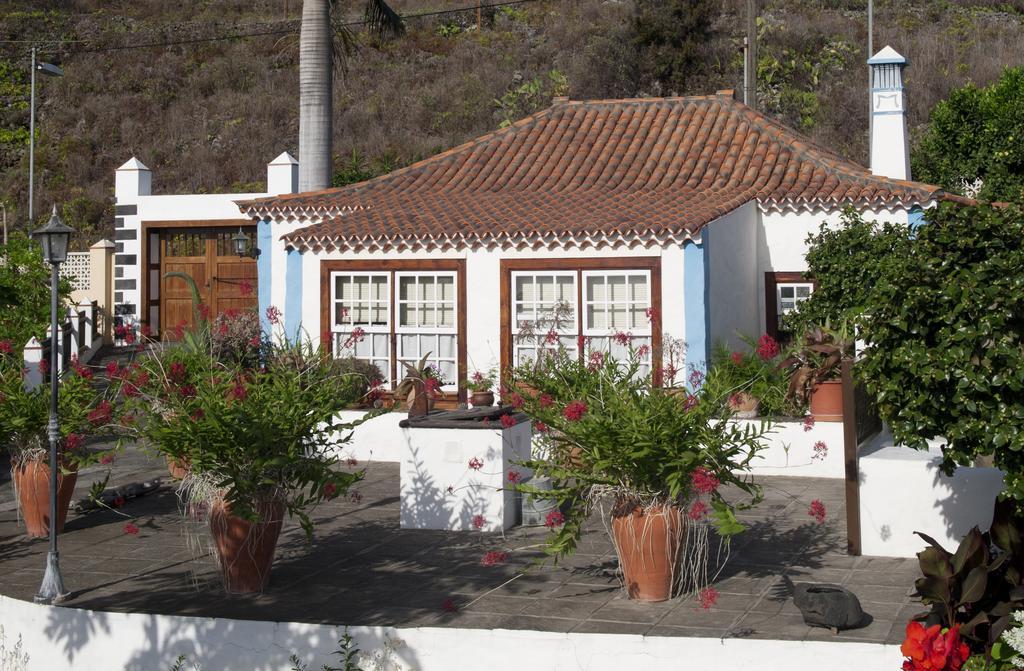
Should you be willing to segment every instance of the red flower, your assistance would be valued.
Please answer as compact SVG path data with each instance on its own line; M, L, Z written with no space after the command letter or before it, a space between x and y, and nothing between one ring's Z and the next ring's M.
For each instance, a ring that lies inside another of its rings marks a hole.
M362 327L356 326L350 333L348 337L341 346L346 349L351 348L357 343L362 342L365 338L366 332Z
M100 463L104 465L110 465L114 460L114 455L111 453L107 453L100 457Z
M48 359L42 359L38 364L38 369L40 374L44 376L48 374L50 366Z
M720 480L714 473L703 467L698 467L691 473L691 482L695 491L702 494L709 494L717 490L720 484Z
M554 404L554 400L552 396L544 392L539 398L539 406L544 409L549 408Z
M256 347L260 346L261 342L261 341L259 336L254 336L250 339L249 343L251 347Z
M506 414L501 416L500 420L502 427L507 429L513 427L516 423L514 418L510 415Z
M168 373L168 377L171 382L175 384L180 384L185 381L187 373L186 369L183 363L179 362L175 362L170 365Z
M775 357L779 354L780 350L779 344L773 337L766 333L762 335L758 342L756 352L759 357L764 360L769 360Z
M647 357L651 350L650 346L646 344L641 344L636 352L638 357L642 359Z
M244 401L247 396L247 390L242 379L236 378L231 389L227 392L227 399L230 400Z
M586 413L588 409L587 405L581 401L572 401L563 409L563 415L566 420L573 422L579 421Z
M135 423L136 418L133 414L129 413L125 413L118 422L123 426L129 426Z
M626 332L618 331L612 335L613 339L618 345L626 346L630 343L632 336L631 332Z
M204 303L200 303L197 308L199 313L200 319L203 321L209 321L212 314L212 310L210 306Z
M939 623L926 628L919 621L910 621L906 629L906 637L900 648L902 653L906 658L902 667L904 671L959 671L970 654L969 646L960 639L958 624L943 632Z
M728 405L732 408L737 408L740 404L740 393L735 393L729 396Z
M186 399L195 397L197 393L196 387L190 384L185 384L180 387L178 391L181 397Z
M710 610L717 601L719 594L714 588L709 587L701 590L700 591L697 598L701 608L705 610Z
M548 331L545 337L546 344L551 345L557 345L559 341L559 337L557 332L553 329Z
M441 387L440 381L435 378L427 378L424 382L424 388L427 395L430 398L436 399L440 393Z
M548 432L549 428L546 424L540 421L536 421L533 426L535 430L539 433L544 433Z
M656 309L652 307L650 307L645 310L645 315L647 319L650 323L657 321L660 315Z
M694 521L698 521L704 518L708 511L708 507L704 502L696 501L689 510L687 514L690 519Z
M190 415L193 421L200 421L205 418L205 413L203 409L197 408Z
M827 445L822 441L818 440L813 446L813 450L812 461L820 460L824 460L826 458L828 451Z
M689 384L692 388L697 389L702 386L704 380L704 376L703 372L697 369L691 371L688 377Z
M699 404L699 400L697 396L691 394L687 396L687 397L684 403L684 410L687 411L691 410Z
M808 515L814 517L819 524L824 524L826 517L826 510L822 502L818 499L812 501L808 510Z
M69 451L77 451L82 445L84 440L84 436L74 433L69 433L64 440L64 447Z
M137 386L131 383L126 383L122 390L125 395L130 398L140 397L141 393Z
M518 409L522 408L525 402L523 397L518 393L514 392L508 395L508 402L513 408Z
M442 610L447 613L452 613L457 612L457 608L452 598L447 598L442 604Z
M111 421L113 409L109 401L103 399L88 415L88 420L95 426L100 426L108 423Z
M251 296L254 290L253 284L247 280L242 280L239 284L239 288L241 296Z
M520 482L521 478L521 473L511 469L508 473L508 479L509 483L515 484Z
M499 551L490 551L483 556L480 563L486 567L490 567L502 564L507 560L508 553Z
M480 514L476 514L472 519L472 525L474 529L481 530L485 526L486 520L484 516Z
M815 425L815 420L813 415L806 415L803 421L803 428L804 432L808 432L812 430Z
M733 351L731 354L731 358L732 362L736 365L741 365L743 362L743 354L737 351Z
M140 333L142 337L146 338L150 338L152 335L152 331L151 327L147 324L143 324L140 328Z
M115 338L119 340L123 339L127 331L127 327L123 325L116 325L114 328L114 332Z
M174 338L177 340L182 340L186 323L187 322L183 321L171 329L173 330Z
M555 527L562 526L565 521L564 516L559 510L551 510L547 515L545 519L545 526L554 529Z
M135 331L128 331L125 335L124 341L129 345L134 344L136 339Z
M323 498L326 500L331 500L337 496L337 486L333 483L329 482L324 485L323 490Z
M112 502L113 507L118 508L123 507L126 501L124 497L118 495Z
M140 528L131 522L126 522L123 528L124 533L128 535L136 535L140 532Z
M358 465L358 461L355 457L350 457L346 459L346 465L350 467L354 467Z
M595 373L604 363L604 354L599 351L593 351L589 354L588 361L588 370Z
M8 355L13 353L13 348L11 342L7 340L0 340L0 354Z
M282 314L279 308L275 306L271 305L266 310L266 319L270 324L275 325L279 324Z
M472 470L479 470L484 466L484 462L477 457L474 457L469 460L468 467Z

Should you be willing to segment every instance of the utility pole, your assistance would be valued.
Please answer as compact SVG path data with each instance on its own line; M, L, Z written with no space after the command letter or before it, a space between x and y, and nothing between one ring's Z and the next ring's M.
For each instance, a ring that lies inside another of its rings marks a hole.
M874 54L873 41L873 0L867 0L867 59L872 58ZM872 69L870 65L868 67L868 90L869 112L868 116L869 122L869 129L868 146L869 148L868 161L869 166L871 159L870 155L871 139L873 131L873 113L872 90L873 86L872 77Z
M28 222L30 231L35 224L34 215L34 164L35 114L35 90L36 68L36 48L34 45L31 50L30 101L30 139L29 174L28 197Z
M747 0L747 7L744 70L744 103L754 109L758 108L756 87L757 59L757 0Z

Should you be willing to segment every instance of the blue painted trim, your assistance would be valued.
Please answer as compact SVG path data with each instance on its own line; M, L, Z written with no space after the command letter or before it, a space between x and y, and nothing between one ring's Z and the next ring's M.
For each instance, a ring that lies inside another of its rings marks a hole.
M261 324L265 333L270 333L270 325L266 318L267 308L271 305L272 267L271 261L272 251L272 241L271 222L267 220L257 221L256 247L262 251L257 259L258 281L258 301Z
M284 312L285 316L285 332L288 338L296 342L300 341L300 331L302 323L302 255L299 251L289 248L287 252L286 273L285 278L286 288Z
M694 369L706 372L708 357L709 310L708 291L709 265L707 261L708 232L706 228L701 233L703 239L701 243L690 241L684 247L684 308L687 374Z
M911 232L915 232L921 226L927 223L927 221L924 210L919 206L913 206L909 212L908 217L908 226Z

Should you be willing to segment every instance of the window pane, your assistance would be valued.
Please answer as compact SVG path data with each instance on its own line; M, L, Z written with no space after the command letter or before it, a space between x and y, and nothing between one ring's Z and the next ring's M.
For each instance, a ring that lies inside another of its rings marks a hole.
M536 286L537 300L547 303L552 303L555 299L555 287L554 278L550 276L542 276L536 278Z
M425 305L421 305L419 311L419 325L425 327L434 327L436 324L435 308L433 304L427 304Z
M400 345L401 349L400 356L407 358L413 357L413 358L422 356L418 347L418 337L414 334L402 334L400 337Z
M619 330L628 329L627 316L627 311L625 305L621 304L611 304L609 307L609 328Z
M515 279L515 294L517 302L529 301L531 302L535 300L535 285L532 277L526 277L520 276Z
M605 301L607 298L606 286L603 277L590 276L587 279L586 289L587 288L585 299L587 301Z
M442 358L456 358L456 336L452 335L442 335L438 337L438 356Z
M404 301L407 300L413 300L416 298L415 293L415 277L401 277L399 280L399 299Z
M645 308L649 306L650 295L647 276L634 275L629 277L630 295L630 299L636 303L640 304Z
M387 291L387 278L378 276L372 279L373 289L372 287L371 295L374 300L389 302L390 298Z
M436 315L438 327L453 328L455 327L455 311L453 305L445 303L438 306Z
M455 299L455 279L450 276L441 276L437 278L437 296L438 300L447 302L454 303Z
M794 286L779 286L780 297L785 298L792 298L794 295Z
M561 276L557 278L557 284L556 299L570 304L575 305L577 299L577 295L575 289L575 276Z
M587 309L587 324L590 329L609 329L609 324L607 312L603 305L588 304Z
M407 303L401 303L399 306L399 318L398 325L402 327L412 327L416 326L417 315L415 307Z
M799 298L806 298L810 296L811 291L811 287L807 286L801 286L796 288L796 296Z
M618 302L624 302L628 300L626 276L610 276L607 278L608 290L608 300Z
M436 283L434 277L419 277L418 280L420 288L419 295L421 300L427 301L431 301L435 300L436 294Z

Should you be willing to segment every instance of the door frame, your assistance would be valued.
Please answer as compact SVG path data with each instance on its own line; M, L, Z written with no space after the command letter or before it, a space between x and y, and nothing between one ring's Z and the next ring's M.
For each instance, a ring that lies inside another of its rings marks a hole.
M149 325L150 306L154 303L150 298L149 276L151 270L156 269L159 274L160 266L160 258L151 263L149 256L150 246L150 233L161 233L162 229L179 228L215 228L233 229L249 227L253 227L253 219L239 219L206 219L184 220L145 220L141 222L139 266L141 273L140 290L140 323ZM160 329L153 332L152 337L158 340L162 338L162 324ZM159 296L155 302L159 310L161 305Z

